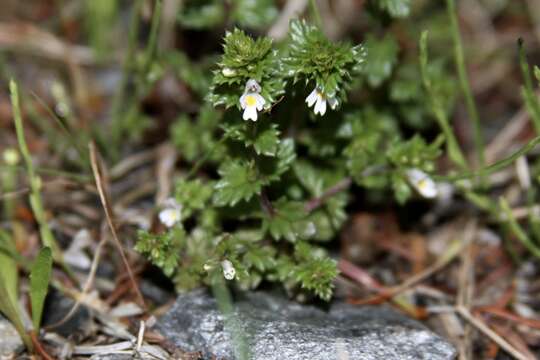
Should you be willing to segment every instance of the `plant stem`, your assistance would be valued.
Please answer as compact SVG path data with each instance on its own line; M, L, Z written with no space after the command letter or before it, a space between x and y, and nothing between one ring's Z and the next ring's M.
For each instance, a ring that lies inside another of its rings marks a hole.
M500 206L504 214L506 220L511 230L519 241L532 253L535 257L540 258L540 248L534 244L523 229L516 220L513 215L509 205L505 199L502 196L500 199Z
M204 155L204 156L195 163L186 176L186 179L190 179L191 177L195 175L200 168L210 157L215 150L222 144L226 141L227 137L223 136L220 140L213 145Z
M304 207L306 212L309 213L313 211L322 206L327 199L335 195L340 192L344 191L350 187L352 183L352 177L346 177L329 188L320 196L312 199L307 202Z
M20 107L17 83L12 79L10 82L10 87L11 99L13 111L13 115L19 147L25 163L29 179L31 192L29 198L34 215L39 225L40 235L44 245L51 248L53 252L55 260L62 262L62 254L60 249L56 242L53 234L48 225L40 193L41 185L41 179L36 174L33 165L32 160L24 135L24 130Z
M313 17L317 25L321 30L322 28L322 21L318 7L316 3L316 0L309 0L310 10Z
M485 163L484 143L480 121L478 113L471 89L465 65L463 47L456 13L455 0L447 0L446 3L451 25L451 33L454 45L454 55L460 83L465 100L469 116L473 124L474 140L477 159L479 167L483 167Z
M133 8L133 12L131 16L129 29L127 51L122 70L122 75L118 89L112 101L111 109L112 117L112 125L111 134L113 142L113 146L112 148L113 154L117 156L119 142L121 138L123 130L123 120L121 113L123 109L126 90L130 73L135 60L135 54L139 25L139 15L143 4L143 0L137 0Z
M540 135L530 141L525 145L517 151L506 158L499 161L493 164L475 171L470 171L455 175L447 176L434 176L433 178L436 180L442 180L453 181L481 176L483 177L498 171L510 165L517 159L521 156L524 155L536 147L540 142Z
M428 34L425 30L421 35L419 47L420 47L420 65L421 75L424 87L427 93L432 111L445 137L448 155L452 162L461 169L468 169L467 162L451 127L443 105L438 95L434 90L428 72L428 57L427 40Z
M540 104L534 90L530 72L529 64L527 62L525 50L523 44L523 40L519 38L518 43L519 57L521 70L523 76L524 84L522 88L522 95L524 99L526 107L531 117L537 135L540 135Z

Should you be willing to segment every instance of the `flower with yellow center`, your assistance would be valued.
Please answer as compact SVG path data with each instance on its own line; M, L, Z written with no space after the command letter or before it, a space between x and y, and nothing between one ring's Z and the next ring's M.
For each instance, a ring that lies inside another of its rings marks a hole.
M181 220L181 215L182 205L177 202L174 198L168 198L164 203L164 208L160 211L159 215L159 219L164 225L168 227L172 227Z
M314 108L314 112L317 116L317 114L324 115L327 107L326 105L327 101L333 111L338 106L338 101L336 97L329 97L322 92L317 86L315 88L308 96L305 100L309 107L311 107L315 104Z
M246 83L244 94L240 98L240 104L242 109L244 110L243 115L243 120L249 120L256 121L258 116L257 112L262 110L266 102L264 98L260 95L261 87L255 80L251 79Z
M426 198L434 198L438 195L438 191L437 184L430 178L428 174L418 169L409 169L406 173L408 179L412 186L417 190L419 194Z

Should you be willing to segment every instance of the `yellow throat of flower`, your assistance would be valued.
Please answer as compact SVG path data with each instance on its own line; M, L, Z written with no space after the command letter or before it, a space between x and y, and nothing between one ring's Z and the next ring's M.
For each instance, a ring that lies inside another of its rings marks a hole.
M256 102L256 97L252 95L247 95L245 98L245 100L246 106L251 107L256 105L257 101Z

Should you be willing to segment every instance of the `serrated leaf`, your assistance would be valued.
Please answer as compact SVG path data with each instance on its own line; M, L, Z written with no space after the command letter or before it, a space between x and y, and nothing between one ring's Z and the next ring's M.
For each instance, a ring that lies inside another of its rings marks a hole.
M176 183L175 198L179 204L182 204L183 208L182 210L184 217L189 217L194 210L203 210L208 204L209 199L212 197L213 191L213 183L203 183L200 179L190 180L181 179Z
M32 315L34 330L38 331L41 321L43 311L44 303L48 290L53 261L51 248L45 247L38 253L37 257L32 266L30 276L30 295L32 307Z
M221 180L216 183L214 187L215 192L214 197L215 203L219 206L228 205L233 206L240 201L248 201L255 195L260 193L263 183L259 178L257 169L254 162L236 161L230 160L221 167L218 172L221 176Z
M391 16L395 18L402 18L407 17L410 13L410 4L411 0L375 0L376 4L380 9L385 11Z
M273 22L278 13L273 0L234 0L235 7L232 16L241 26L251 28L258 29L263 28Z
M384 81L390 77L393 68L397 62L397 57L399 48L395 39L391 34L387 34L383 39L377 39L370 35L366 40L365 44L367 51L367 57L365 65L362 70L362 72L367 78L369 84L373 87L379 87Z
M211 28L225 21L225 12L224 3L220 0L187 0L178 15L178 22L185 27L195 29L204 29Z
M279 240L283 238L291 242L295 242L299 239L305 239L314 235L316 231L314 223L307 219L307 215L303 203L295 201L289 201L283 198L273 203L275 214L267 217L263 220L263 228L267 229L275 240Z
M279 131L275 127L271 127L259 133L258 133L257 137L254 142L254 147L257 154L262 154L268 156L275 156L280 142L279 137Z

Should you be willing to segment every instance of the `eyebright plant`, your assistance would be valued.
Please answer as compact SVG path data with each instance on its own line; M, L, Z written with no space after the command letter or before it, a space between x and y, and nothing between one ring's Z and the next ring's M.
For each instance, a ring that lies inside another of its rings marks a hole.
M263 282L279 282L292 295L314 295L325 300L330 300L338 270L326 244L335 238L347 218L346 209L358 187L370 189L369 193L393 197L401 204L414 197L437 197L437 184L430 178L444 138L428 142L418 135L406 139L401 134L400 117L387 106L379 106L369 100L380 87L388 86L397 61L398 45L390 34L380 41L368 34L369 46L330 41L319 28L303 20L291 21L288 38L277 44L267 37L251 37L239 28L226 32L223 42L223 53L211 72L204 72L182 55L173 56L170 65L194 71L178 70L180 75L204 103L193 119L182 114L172 127L171 136L189 171L180 174L176 180L174 198L161 205L158 218L163 225L157 232L140 231L136 249L171 277L180 291L217 281L226 281L242 289L254 289ZM396 78L402 86L398 105L421 98L420 89L407 87L403 78ZM387 0L382 8L401 16L406 10L393 8Z

